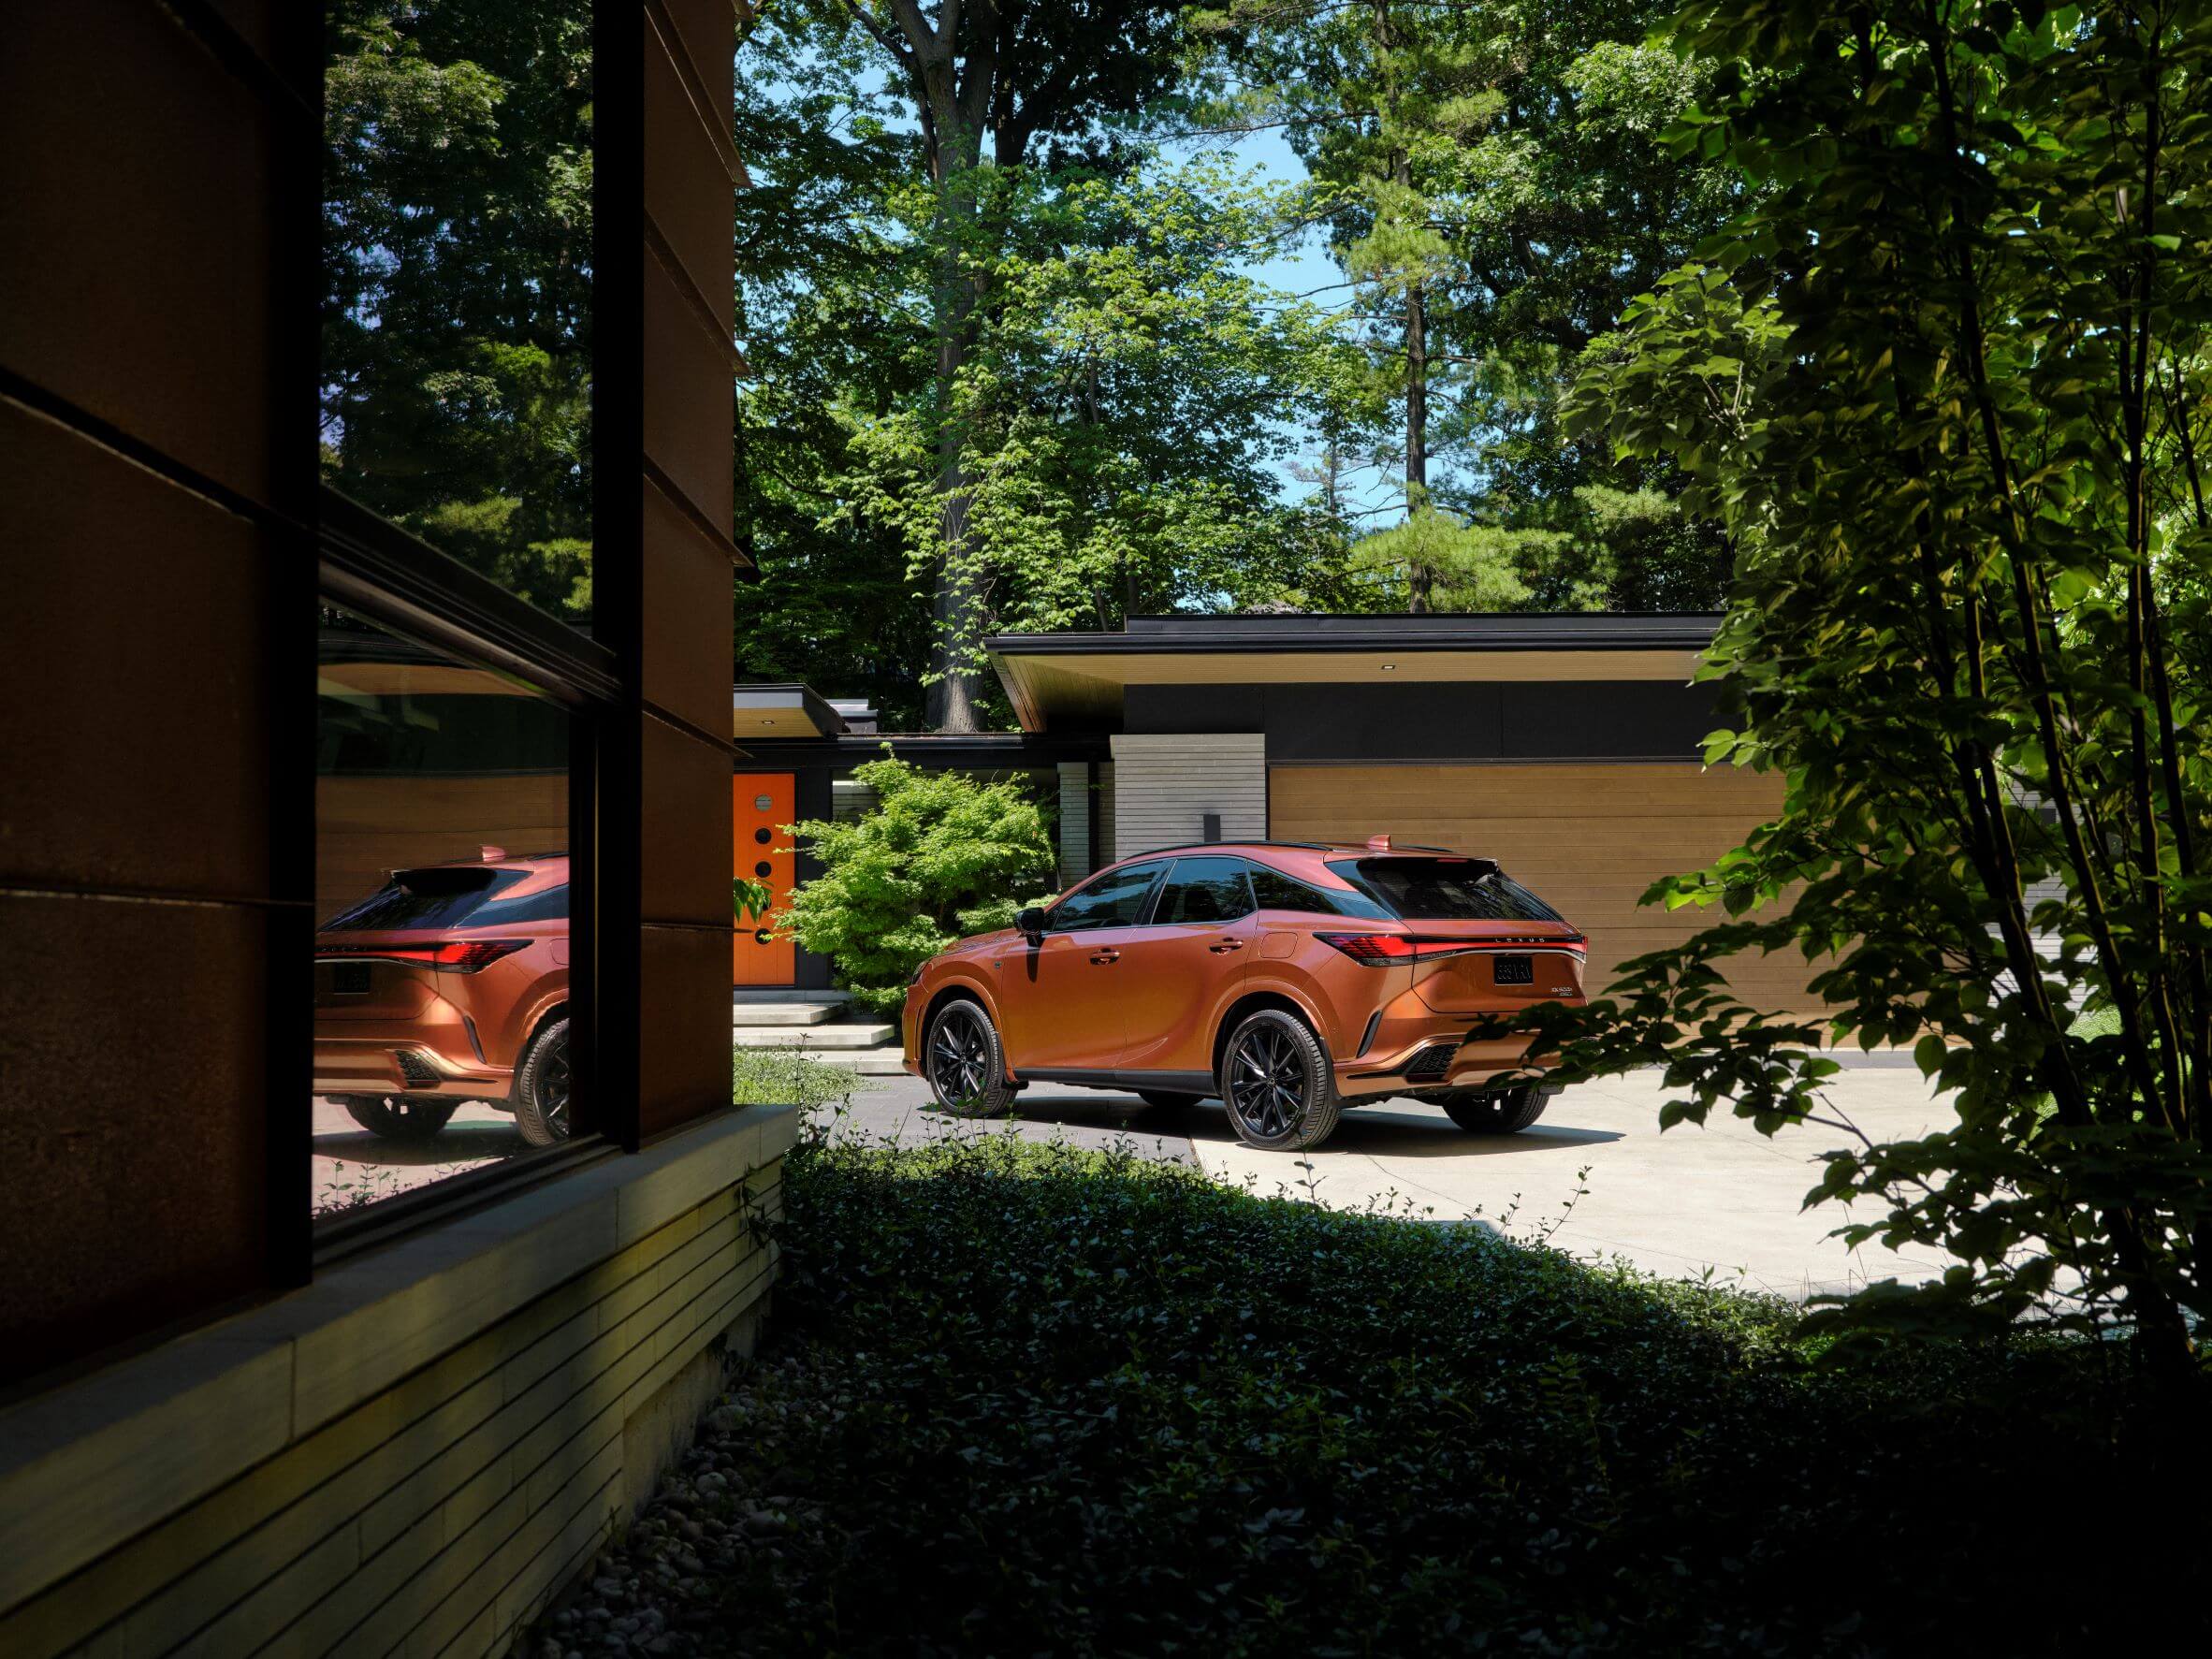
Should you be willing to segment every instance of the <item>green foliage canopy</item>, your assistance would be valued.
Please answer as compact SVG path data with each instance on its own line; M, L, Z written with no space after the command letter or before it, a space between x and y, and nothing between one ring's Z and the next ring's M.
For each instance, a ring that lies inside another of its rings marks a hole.
M1652 902L1717 906L1732 919L1632 965L1617 994L1584 1015L1538 1022L1581 1072L1657 1060L1681 1094L1667 1117L1699 1119L1722 1101L1768 1132L1814 1110L1831 1061L1805 1050L1817 1026L1761 1017L1727 993L1726 958L1748 950L1806 953L1839 1037L1905 1043L1960 1115L1957 1128L1834 1156L1815 1198L1875 1200L1884 1214L1845 1235L1950 1251L1961 1265L1923 1292L1881 1289L1837 1317L1894 1330L2037 1317L2087 1329L2117 1319L2168 1377L2198 1365L2187 1323L2212 1311L2212 528L2201 464L2212 373L2212 19L2191 6L2094 14L2002 3L1807 8L1764 0L1700 0L1675 25L1675 41L1711 70L1710 108L1676 129L1673 143L1745 168L1759 191L1725 234L1631 312L1578 393L1580 429L1681 468L1738 547L1732 606L1704 671L1734 715L1708 759L1784 771L1784 811L1710 869L1659 882Z

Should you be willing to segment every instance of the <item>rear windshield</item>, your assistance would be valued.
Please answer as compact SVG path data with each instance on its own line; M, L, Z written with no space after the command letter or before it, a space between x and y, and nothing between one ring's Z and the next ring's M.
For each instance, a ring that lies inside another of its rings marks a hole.
M1564 922L1558 912L1483 860L1394 856L1330 862L1331 869L1383 904L1394 915L1404 920L1481 920L1519 922Z
M325 922L323 930L437 929L457 927L473 921L517 921L536 918L517 913L517 910L535 910L558 891L560 899L554 915L566 913L566 887L502 907L499 896L526 880L527 870L460 867L433 867L398 871L385 888Z

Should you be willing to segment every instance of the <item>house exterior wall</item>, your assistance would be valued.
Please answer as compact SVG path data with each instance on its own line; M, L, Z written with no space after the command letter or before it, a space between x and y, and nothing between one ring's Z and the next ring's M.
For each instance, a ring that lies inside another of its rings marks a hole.
M1191 734L1125 734L1113 736L1114 857L1128 857L1158 848L1194 843L1204 839L1204 816L1218 813L1220 839L1264 839L1269 832L1267 767L1264 737L1259 734L1195 733Z
M0 538L10 583L0 615L0 675L10 730L0 758L0 1379L76 1360L126 1335L263 1290L306 1271L308 1206L269 1214L270 1171L285 1157L306 1161L307 1115L281 1116L271 1102L307 1095L315 556L316 417L319 18L284 7L233 7L230 26L143 0L33 0L9 8L0 67ZM234 36L255 74L211 50L198 29ZM292 779L270 776L271 754L296 757Z
M776 1253L761 1228L781 1213L781 1158L797 1128L793 1109L728 1114L635 1158L621 1158L324 1274L306 1289L117 1368L77 1397L36 1400L0 1418L0 1652L17 1658L182 1653L499 1653L642 1501L721 1382L725 1351L745 1348L763 1312Z
M1721 723L1710 686L1594 677L1589 680L1489 682L1409 682L1382 685L1131 685L1126 692L1126 729L1132 733L1259 732L1265 734L1267 757L1277 764L1680 758L1698 754L1703 737ZM1592 676L1603 677L1603 658L1594 653Z
M1091 870L1091 828L1096 808L1090 785L1090 764L1084 762L1058 762L1058 833L1059 876L1064 886L1077 881Z
M0 537L17 582L0 619L10 737L0 770L0 1381L22 1384L0 1417L0 1652L492 1652L583 1562L683 1437L716 1381L715 1346L743 1341L773 1267L752 1224L776 1209L782 1131L729 1106L727 850L732 492L732 58L737 11L705 0L595 8L594 662L585 814L533 800L531 819L592 826L598 954L623 964L577 1002L579 1078L615 1146L577 1146L534 1186L476 1188L474 1209L311 1276L310 1131L317 605L325 556L317 413L323 7L32 0L10 9L0 102Z

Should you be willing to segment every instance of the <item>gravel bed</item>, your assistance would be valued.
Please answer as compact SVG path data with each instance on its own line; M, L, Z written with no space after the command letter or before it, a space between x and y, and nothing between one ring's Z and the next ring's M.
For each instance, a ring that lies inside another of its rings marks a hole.
M692 1447L665 1477L646 1509L602 1556L589 1578L561 1599L516 1647L519 1659L585 1659L616 1652L675 1656L724 1655L752 1652L738 1608L781 1605L804 1575L803 1562L829 1547L822 1506L781 1489L772 1457L795 1414L842 1416L849 1403L824 1383L822 1355L796 1346L785 1352L740 1363L721 1402L705 1417Z

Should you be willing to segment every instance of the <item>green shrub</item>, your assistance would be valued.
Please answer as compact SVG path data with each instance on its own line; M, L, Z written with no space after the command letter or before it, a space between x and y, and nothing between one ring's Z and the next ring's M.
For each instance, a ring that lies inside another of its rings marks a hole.
M840 980L862 1004L880 1012L898 1009L916 968L960 938L1010 925L1024 896L1054 884L1055 856L1043 812L1014 782L988 782L959 772L925 771L889 757L856 767L853 779L879 798L875 808L855 821L807 821L789 827L825 869L794 892L778 927L805 949L832 959Z
M847 1102L858 1086L857 1075L851 1069L812 1059L796 1051L735 1048L733 1052L733 1102L737 1105L794 1103L806 1109Z

